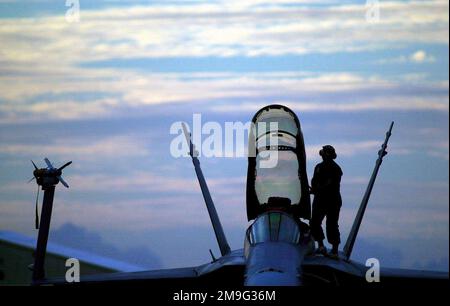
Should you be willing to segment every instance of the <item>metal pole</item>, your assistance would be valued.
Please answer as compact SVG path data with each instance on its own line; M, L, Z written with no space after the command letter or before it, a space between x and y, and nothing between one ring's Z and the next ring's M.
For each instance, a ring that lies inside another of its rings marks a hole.
M46 251L49 233L53 202L54 197L55 185L43 187L44 191L43 206L42 206L40 227L39 229L33 269L33 282L44 279L45 277L45 272L44 268Z

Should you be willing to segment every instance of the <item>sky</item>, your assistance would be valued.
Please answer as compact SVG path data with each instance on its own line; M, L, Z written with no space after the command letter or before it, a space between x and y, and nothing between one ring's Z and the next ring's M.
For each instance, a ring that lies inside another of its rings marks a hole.
M218 256L219 252L191 161L187 158L174 158L170 152L170 144L176 135L170 134L170 126L179 120L192 124L193 114L201 114L203 122L248 122L259 108L274 103L286 105L295 111L300 120L305 140L309 179L319 158L318 152L322 145L333 144L344 173L341 190L343 199L340 221L342 240L346 239L390 122L395 121L393 133L354 250L354 258L363 262L370 257L378 257L381 266L448 271L449 253L449 1L356 1L260 0L238 1L78 1L80 14L76 14L77 1L38 1L0 0L0 230L8 230L34 236L34 204L37 186L26 181L32 176L31 158L42 167L46 156L57 166L71 159L74 163L64 170L64 177L71 187L57 186L50 240L96 253L109 255L148 268L165 268L197 265L210 261L209 248ZM202 168L232 249L242 248L246 229L245 192L247 161L244 157L201 157Z

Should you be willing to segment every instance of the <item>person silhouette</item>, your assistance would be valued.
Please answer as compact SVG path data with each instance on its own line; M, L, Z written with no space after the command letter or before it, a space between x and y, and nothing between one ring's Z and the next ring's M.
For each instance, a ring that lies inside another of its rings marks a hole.
M340 235L338 222L340 210L342 204L342 200L340 192L340 184L343 173L339 165L334 160L337 156L334 147L330 145L326 145L318 152L324 161L316 165L311 183L311 188L310 192L314 195L311 223L311 233L313 237L318 243L318 252L327 256L327 250L323 244L324 236L322 228L322 221L326 216L326 228L327 240L332 246L330 257L338 258L338 247L340 243Z

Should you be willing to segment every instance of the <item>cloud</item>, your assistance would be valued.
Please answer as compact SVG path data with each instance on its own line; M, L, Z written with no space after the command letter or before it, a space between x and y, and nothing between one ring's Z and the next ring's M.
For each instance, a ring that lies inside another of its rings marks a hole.
M107 242L98 234L96 232L90 231L78 225L75 225L71 223L65 223L51 232L51 241L62 245L80 250L89 252L109 258L120 260L140 266L147 269L156 269L161 268L162 264L160 259L151 251L145 246L135 246L125 249L121 249Z
M365 20L366 8L364 4L348 4L344 5L330 3L320 7L308 5L298 7L286 6L281 3L256 6L252 3L224 2L190 5L156 4L158 5L111 8L96 10L82 10L82 22L74 24L65 22L64 15L14 20L2 20L5 25L0 34L7 42L12 42L11 48L2 52L6 59L14 61L23 61L42 58L48 53L57 54L68 61L85 60L82 58L101 59L116 57L204 56L259 55L302 54L312 52L325 52L350 51L375 48L401 42L448 43L448 3L439 1L412 1L408 2L381 2L382 21L374 26ZM23 33L20 40L17 36L17 32ZM30 47L34 47L35 52L31 54Z
M396 111L406 110L410 111L415 110L421 110L448 111L449 109L448 103L444 103L444 99L440 98L395 97L388 100L388 102L385 98L369 97L364 101L358 102L325 102L291 101L275 101L275 104L280 104L285 105L296 111L301 113L316 112L347 112L376 111ZM219 105L211 107L213 110L219 112L236 112L244 110L252 111L256 111L263 106L249 102L244 102L237 107L234 105Z
M0 122L9 124L53 120L69 120L119 116L132 112L141 113L143 108L165 104L208 102L218 110L224 110L227 106L214 104L232 99L243 101L254 99L271 102L280 101L274 97L283 92L283 101L303 102L298 108L307 111L320 111L326 109L341 111L384 109L394 110L415 109L429 109L446 110L448 95L437 102L435 96L414 99L413 104L408 94L396 98L400 103L377 102L361 101L346 104L328 100L314 101L299 99L302 94L314 92L318 95L335 92L370 91L391 89L402 85L375 77L363 77L354 73L299 73L293 78L293 72L271 74L205 74L201 80L194 74L166 74L130 71L118 68L83 68L82 63L103 60L154 58L254 56L266 55L275 56L387 49L397 48L399 44L419 43L448 44L448 1L381 2L381 21L375 25L365 21L365 5L323 1L324 5L318 6L309 1L285 1L274 3L254 0L249 2L226 1L179 4L160 2L147 6L123 6L81 10L82 20L78 23L66 23L63 14L22 18L0 18L0 39L4 46L0 52ZM433 61L434 57L419 49L405 60L423 63ZM80 98L80 93L95 93L99 96L84 102ZM49 99L56 95L62 98Z
M17 77L0 76L0 98L5 101L0 106L0 123L24 123L61 120L83 120L95 118L114 117L148 114L152 113L152 106L194 104L203 104L206 109L218 112L235 112L243 110L255 111L265 104L276 103L286 104L296 110L303 112L318 112L329 111L338 112L380 110L425 110L448 111L448 82L423 82L415 86L415 91L422 91L420 96L411 91L411 85L402 81L387 80L376 77L366 77L353 73L306 73L282 72L257 74L253 73L221 73L191 74L181 73L157 74L127 71L115 72L111 69L92 75L85 69L75 69L78 76L75 80L44 74L39 77L25 77L26 81L17 83ZM83 97L83 92L101 96L89 100ZM108 70L113 76L105 75Z
M402 264L403 256L404 256L399 248L394 248L375 242L372 240L366 238L364 239L358 239L355 244L352 259L365 265L366 260L370 258L376 258L380 261L380 265L383 267L399 268Z
M357 239L353 253L352 259L364 264L368 258L377 258L380 262L381 267L388 268L421 269L435 271L448 271L448 254L444 254L441 249L431 252L427 255L423 253L422 249L433 247L433 243L427 243L427 245L420 248L415 245L414 241L408 241L401 249L398 244L395 244L378 239L371 239L366 237L361 239Z
M101 155L103 158L138 157L147 156L150 152L138 139L125 135L116 135L100 139L95 137L90 139L86 137L76 139L58 138L49 142L45 145L40 144L22 143L15 143L5 144L0 147L0 153L15 155L30 156L36 152L44 156L54 156L66 158L69 156L76 159L89 160L90 156L96 158Z
M435 158L439 158L444 160L448 160L448 142L436 141L429 140L422 143L394 143L389 146L388 151L390 155L395 155L400 156L420 153L424 152L430 156ZM366 153L375 153L381 148L382 140L371 140L347 142L341 142L337 141L332 143L340 157L351 157L360 155ZM311 145L307 144L305 149L308 160L315 161L320 160L318 153L324 144Z
M0 37L5 46L0 54L0 60L17 63L50 64L67 66L78 62L114 58L198 56L223 56L240 55L249 56L340 52L373 49L405 43L448 43L448 1L411 1L406 2L381 2L382 20L374 26L365 20L366 8L364 4L347 4L329 3L323 6L307 5L297 7L287 6L282 3L255 6L251 3L226 2L178 5L162 3L146 6L137 6L91 10L82 10L82 21L78 23L67 23L62 15L33 18L1 19Z
M412 63L416 64L429 63L433 63L437 60L434 56L430 55L423 50L417 50L417 51L413 53L408 56L399 56L399 57L383 59L376 61L376 63L381 64L399 64ZM413 79L417 79L417 75L420 77L421 76L416 74L416 75L412 74Z
M72 185L84 191L107 191L112 192L116 191L125 192L134 192L132 191L141 192L145 191L148 192L175 192L179 194L198 192L198 185L195 180L172 177L165 176L161 174L157 175L151 173L136 171L127 173L127 177L119 176L113 176L101 174L91 175L84 175L72 176L71 179Z
M380 147L380 141L372 140L356 142L339 142L333 143L333 145L340 156L348 157L365 152L371 152L375 151L375 149ZM321 158L318 155L319 150L322 149L322 145L306 145L306 155L311 159L316 160Z
M425 51L421 50L418 50L410 56L410 60L413 62L418 63L430 62L434 62L435 60L436 59L432 56L428 55Z
M381 3L382 18L380 23L374 26L365 21L366 6L362 5L338 5L330 4L319 8L312 6L290 7L282 4L261 5L218 2L210 4L190 5L156 4L149 6L136 6L82 11L82 21L78 24L67 24L62 16L46 17L37 21L25 20L15 27L9 26L5 34L10 34L14 29L22 26L23 33L40 36L42 32L49 34L44 41L51 44L44 46L44 50L55 51L67 46L75 51L69 54L68 60L79 59L84 56L94 59L117 57L200 56L260 55L301 54L309 52L325 52L348 51L374 48L400 42L429 42L448 43L448 28L445 23L448 22L448 3L435 1L431 2L412 1L407 3L397 2ZM21 60L27 57L21 51L7 54L11 58ZM33 58L41 57L43 49L38 49ZM397 31L386 31L393 28Z

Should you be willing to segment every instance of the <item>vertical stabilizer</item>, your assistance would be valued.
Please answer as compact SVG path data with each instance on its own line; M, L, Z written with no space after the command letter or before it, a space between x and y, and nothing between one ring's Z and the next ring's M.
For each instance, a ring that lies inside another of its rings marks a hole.
M343 251L346 259L349 259L360 227L371 193L380 167L382 163L383 158L387 153L386 149L393 128L394 122L391 122L390 127L386 134L386 136L381 148L378 153L378 157L376 161L374 169L371 177L362 200L357 214L348 237Z
M201 169L200 164L196 150L194 145L191 140L191 135L188 131L186 125L183 123L182 125L184 134L185 134L187 142L189 146L189 155L191 156L192 160L195 170L201 189L206 206L208 211L215 234L219 247L222 256L227 254L231 251L228 243L215 207L214 203L212 199L206 182Z

